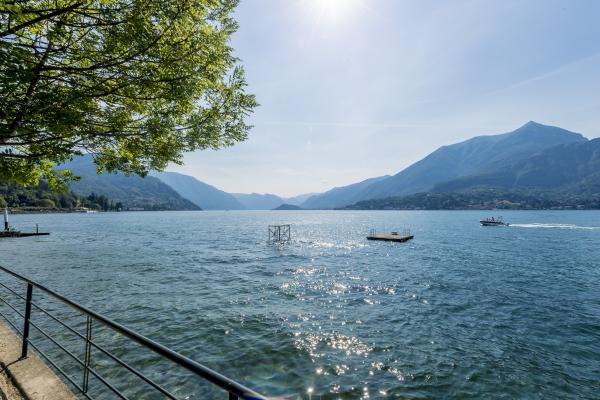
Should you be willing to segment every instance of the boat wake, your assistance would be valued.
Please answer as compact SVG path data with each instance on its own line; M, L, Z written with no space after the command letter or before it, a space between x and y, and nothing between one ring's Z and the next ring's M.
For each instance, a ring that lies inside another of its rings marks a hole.
M554 224L534 223L529 224L510 224L510 227L529 228L555 229L572 230L600 230L600 227L581 226L572 224Z

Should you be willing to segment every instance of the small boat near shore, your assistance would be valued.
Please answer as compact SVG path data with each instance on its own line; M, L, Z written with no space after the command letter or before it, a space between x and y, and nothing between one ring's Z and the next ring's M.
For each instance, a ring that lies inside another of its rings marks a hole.
M480 224L483 226L509 226L510 224L506 222L504 222L502 217L501 216L496 218L493 217L480 220Z

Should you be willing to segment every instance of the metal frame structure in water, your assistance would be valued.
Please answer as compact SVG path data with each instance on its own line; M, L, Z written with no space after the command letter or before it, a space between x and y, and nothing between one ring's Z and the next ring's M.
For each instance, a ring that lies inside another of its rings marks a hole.
M138 370L93 341L92 335L94 322L99 323L150 350L164 358L221 388L228 392L228 400L249 399L269 400L268 398L162 345L75 302L70 300L46 287L8 269L0 266L0 270L27 285L25 297L20 294L0 279L0 286L25 303L24 313L0 295L0 302L5 304L23 319L23 328L19 329L7 316L0 312L0 316L22 337L22 349L21 358L27 358L30 345L53 367L62 375L87 399L93 399L89 392L89 378L91 374L121 399L128 400L127 396L112 384L91 366L92 347L97 349L168 399L179 400L179 398ZM85 347L84 361L67 349L32 320L32 308L35 308L59 324L65 329L84 341ZM69 326L59 318L32 301L34 289L49 295L77 311L86 317L86 330L85 335ZM30 335L31 326L78 363L82 368L82 383L77 383L31 340Z
M268 225L269 237L269 242L287 242L291 240L291 225L287 224L287 225Z

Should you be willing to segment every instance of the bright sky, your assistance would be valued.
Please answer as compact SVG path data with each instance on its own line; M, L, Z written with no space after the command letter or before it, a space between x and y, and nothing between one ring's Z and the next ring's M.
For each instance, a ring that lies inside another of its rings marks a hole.
M251 121L254 126L247 141L229 149L188 154L185 166L171 168L230 192L273 193L284 196L323 191L372 177L396 173L439 147L483 134L494 134L513 130L530 120L579 132L590 138L600 136L600 1L592 0L451 0L242 0L237 12L240 28L231 42L245 67L250 90L261 104Z

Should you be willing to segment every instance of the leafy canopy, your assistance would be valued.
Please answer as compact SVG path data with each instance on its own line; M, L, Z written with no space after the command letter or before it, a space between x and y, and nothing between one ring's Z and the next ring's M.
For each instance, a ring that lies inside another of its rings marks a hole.
M98 171L121 171L143 175L152 169L163 170L169 162L181 163L183 152L206 148L218 149L246 139L250 127L245 121L257 104L253 95L247 94L243 70L228 43L237 26L231 16L238 0L64 0L0 1L0 179L33 186L43 177L56 185L70 176L68 172L55 173L54 166L79 154L89 153L94 156Z

